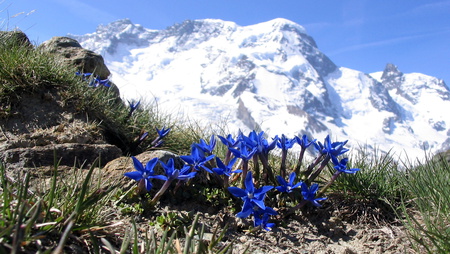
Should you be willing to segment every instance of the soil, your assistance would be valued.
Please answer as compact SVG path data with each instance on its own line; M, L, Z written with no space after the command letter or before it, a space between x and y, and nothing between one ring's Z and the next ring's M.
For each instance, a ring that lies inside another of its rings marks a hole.
M363 202L355 200L341 199L336 196L331 198L320 208L310 206L286 218L279 217L271 219L270 222L275 222L276 226L270 231L260 230L253 232L248 232L249 224L251 227L251 219L237 219L233 213L222 210L216 211L210 207L204 207L203 211L197 206L192 204L183 209L183 205L172 211L177 212L184 210L190 206L196 206L197 210L202 214L200 222L208 226L211 233L217 225L221 229L226 224L230 225L223 241L225 245L234 240L233 253L243 253L247 247L249 253L348 253L415 253L406 233L406 229L398 222L389 210L380 202Z

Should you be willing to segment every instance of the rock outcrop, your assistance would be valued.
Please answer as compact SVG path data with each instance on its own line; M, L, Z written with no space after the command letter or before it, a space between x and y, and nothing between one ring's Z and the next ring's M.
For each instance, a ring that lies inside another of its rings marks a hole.
M100 165L104 165L108 162L122 155L122 150L107 141L104 131L99 123L105 119L93 119L87 112L83 112L76 108L72 102L64 101L61 94L66 88L60 84L38 85L32 90L19 94L13 103L6 105L9 110L8 114L0 114L0 161L9 169L31 168L45 166L53 166L57 161L59 165L86 167L91 165L99 159ZM44 43L35 49L23 32L2 32L1 38L6 40L8 36L14 40L10 43L19 45L24 44L32 50L39 50L54 54L61 64L79 67L81 72L94 72L98 78L107 78L110 74L101 56L91 51L82 48L76 40L63 37L56 37ZM117 100L121 100L117 90Z
M60 58L63 64L72 65L77 67L81 73L93 73L102 79L108 78L111 74L105 64L102 56L91 51L83 48L76 40L66 37L53 37L53 38L41 44L38 48L43 51L51 53Z

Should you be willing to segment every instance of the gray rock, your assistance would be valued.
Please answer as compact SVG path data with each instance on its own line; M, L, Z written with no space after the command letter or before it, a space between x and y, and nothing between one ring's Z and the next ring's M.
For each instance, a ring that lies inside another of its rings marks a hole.
M122 156L111 161L107 163L103 169L103 171L112 181L117 182L124 184L134 182L128 178L123 175L124 173L134 171L136 170L133 164L133 160L128 156ZM145 167L147 163L154 158L158 158L161 162L167 163L171 158L174 159L176 169L179 169L183 167L184 163L179 156L171 152L162 150L156 150L154 151L147 151L135 156L143 165ZM155 168L155 172L158 174L165 174L162 168L159 163ZM155 180L154 183L158 183Z
M108 78L111 73L104 63L104 60L102 56L92 51L82 48L80 44L76 40L66 37L53 37L53 38L43 43L39 46L39 49L45 52L48 52L57 55L61 59L64 64L72 66L76 66L80 72L85 73L93 73L97 76L102 79Z
M58 161L59 165L86 167L91 165L95 162L97 158L100 158L100 165L103 166L108 162L122 155L121 150L115 146L108 144L89 144L67 143L65 144L57 144L42 146L15 148L3 151L0 155L0 159L5 164L7 168L32 167L49 166L53 166L55 159Z
M145 166L147 162L154 158L157 158L166 164L171 158L174 159L175 164L175 168L181 168L184 164L184 163L179 156L171 152L162 150L157 150L153 151L147 151L135 156L141 163ZM119 171L122 173L131 171L135 171L131 157L123 156L110 161L106 164L104 168L104 172L110 172Z

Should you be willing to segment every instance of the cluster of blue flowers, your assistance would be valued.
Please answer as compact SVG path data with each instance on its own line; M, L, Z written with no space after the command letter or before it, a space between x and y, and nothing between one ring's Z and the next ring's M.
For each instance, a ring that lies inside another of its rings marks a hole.
M293 212L308 203L319 207L326 198L321 196L324 192L337 178L342 173L356 173L359 169L347 169L348 158L338 159L349 150L343 146L348 142L331 142L329 135L325 138L324 143L315 140L311 140L305 135L300 137L288 138L284 135L280 137L276 136L270 140L266 139L263 132L252 131L246 136L241 131L237 137L233 137L230 133L227 137L217 136L227 148L227 152L223 160L215 155L216 139L214 134L207 143L203 138L197 143L192 144L190 155L179 156L186 164L180 169L175 169L172 159L166 164L160 162L166 173L165 175L155 175L153 169L159 159L154 159L148 162L145 168L133 157L134 166L138 171L125 173L126 176L140 182L140 185L148 191L152 188L151 179L160 179L166 182L151 201L156 203L174 179L178 179L178 185L194 177L198 171L203 170L221 180L222 187L234 196L243 200L242 210L235 216L242 218L246 218L252 215L254 227L269 230L273 227L275 223L269 223L270 216L278 215L277 211L264 203L268 192L274 189L290 197L295 197L292 192L299 190L301 195L299 200L291 200L298 203L288 211ZM326 186L318 193L319 187L318 183L313 183L330 161L336 171ZM297 144L301 147L297 165L290 170L287 182L286 177L288 169L286 168L287 152ZM269 152L276 148L281 149L281 160L279 173L275 174L276 170L272 169L269 163ZM312 145L319 153L310 165L300 172L301 166L305 152ZM171 129L157 130L160 136L166 136ZM239 159L239 166L234 166Z
M87 81L89 87L96 87L94 88L101 86L110 87L111 85L109 79L101 79L91 73L87 73L75 72L76 75L81 77L83 81Z

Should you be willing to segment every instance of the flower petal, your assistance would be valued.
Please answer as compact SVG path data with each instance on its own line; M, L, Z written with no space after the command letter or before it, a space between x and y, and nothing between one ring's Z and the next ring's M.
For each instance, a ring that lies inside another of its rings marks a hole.
M235 196L238 197L246 197L247 195L247 191L244 190L240 188L236 187L228 187L229 192Z
M152 174L153 174L153 170L156 165L158 162L158 158L153 158L153 159L149 161L146 165L146 170Z
M212 170L203 165L200 166L208 172L212 174L214 172Z
M266 208L266 207L263 200L256 199L252 199L252 202L256 205L263 210L267 209Z
M148 178L152 178L166 181L168 178L166 176L162 175L153 175L155 176L151 176Z
M195 162L192 157L193 156L185 155L179 157L187 163L191 165L194 165L195 163Z
M245 182L246 191L249 193L254 193L255 190L254 189L253 179L252 176L252 172L250 172L252 171L248 172L246 177Z
M289 177L289 185L291 185L292 186L294 182L296 177L296 173L294 172L292 172Z
M280 185L285 186L287 186L287 181L286 183L285 179L283 179L279 174L276 178L276 179Z
M132 158L135 169L139 171L144 172L144 168L141 162L133 156L130 158Z
M143 178L142 176L142 172L138 171L134 171L130 172L124 173L124 177L125 176L137 181L141 180Z
M311 185L309 192L315 194L316 194L317 191L319 187L320 186L316 183L315 183Z
M264 194L274 188L273 186L264 186L255 191L255 195L257 195Z
M147 191L150 191L151 190L153 185L152 184L149 180L150 179L145 179L145 183Z
M253 206L251 202L247 199L244 202L243 206L242 211L237 214L236 216L239 218L245 218L247 217L254 212L253 210Z

